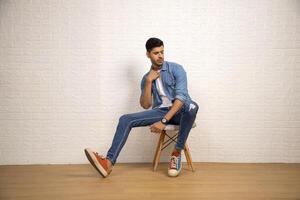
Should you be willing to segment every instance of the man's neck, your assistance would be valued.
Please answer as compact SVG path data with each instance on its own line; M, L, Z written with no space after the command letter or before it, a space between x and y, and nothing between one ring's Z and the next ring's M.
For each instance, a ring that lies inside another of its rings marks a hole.
M158 66L156 65L152 65L151 68L152 69L156 71L160 70L162 67L162 65Z

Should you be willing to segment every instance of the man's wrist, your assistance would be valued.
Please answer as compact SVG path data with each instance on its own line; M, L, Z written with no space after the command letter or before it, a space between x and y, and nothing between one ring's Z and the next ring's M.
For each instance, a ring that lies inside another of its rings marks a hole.
M168 120L164 117L165 118L161 119L161 123L165 125L167 125L169 121L170 120Z
M146 79L146 84L151 84L152 82L152 80Z

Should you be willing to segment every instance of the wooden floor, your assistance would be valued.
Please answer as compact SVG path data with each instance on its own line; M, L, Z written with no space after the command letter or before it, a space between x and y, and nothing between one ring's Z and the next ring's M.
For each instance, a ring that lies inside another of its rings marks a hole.
M234 164L212 163L195 163L196 172L191 172L184 163L182 172L178 178L171 178L167 176L167 163L159 164L157 172L152 172L152 164L117 164L109 177L104 179L89 165L42 165L8 166L0 166L0 200L12 199L15 200L21 199L40 200L49 199L53 200L60 199L78 199L82 200L95 199L114 199L119 200L123 199L156 200L179 199L183 200L192 199L228 199L232 200L236 199L243 200L251 199L255 200L262 199L272 199L277 200L290 199L300 199L300 164Z

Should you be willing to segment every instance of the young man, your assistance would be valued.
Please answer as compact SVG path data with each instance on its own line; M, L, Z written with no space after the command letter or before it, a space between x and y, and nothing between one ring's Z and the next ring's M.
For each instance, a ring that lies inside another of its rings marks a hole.
M181 65L171 62L164 61L164 42L157 38L149 38L146 43L146 54L152 63L151 68L143 77L141 83L141 88L140 105L145 109L152 107L152 109L141 112L123 115L119 118L119 122L110 148L106 157L102 156L88 148L85 151L86 156L95 169L104 177L106 177L110 174L120 152L125 143L130 132L133 127L138 127L151 125L150 128L151 132L159 133L164 129L167 124L172 124L179 125L179 134L177 142L171 154L170 163L168 169L169 176L177 176L181 170L181 152L184 148L184 145L194 122L198 111L198 105L190 97L188 93L186 72Z

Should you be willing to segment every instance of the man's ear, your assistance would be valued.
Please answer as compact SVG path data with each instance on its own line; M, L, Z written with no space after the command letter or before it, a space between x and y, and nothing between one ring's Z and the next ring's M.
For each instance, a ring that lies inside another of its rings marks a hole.
M146 56L149 58L150 58L150 54L147 50L146 52Z

